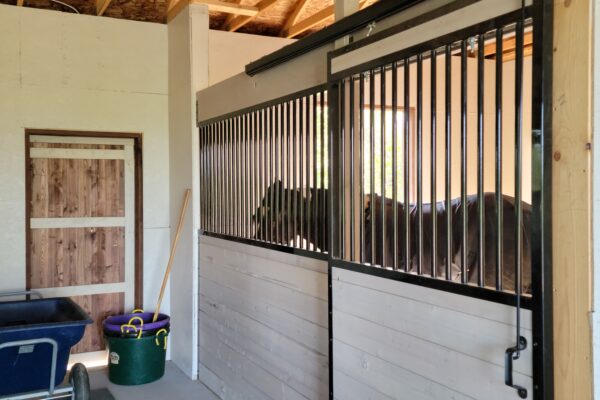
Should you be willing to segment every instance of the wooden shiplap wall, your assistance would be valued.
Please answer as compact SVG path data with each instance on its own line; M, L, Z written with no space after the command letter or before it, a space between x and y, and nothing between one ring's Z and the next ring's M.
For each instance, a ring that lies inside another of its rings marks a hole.
M328 331L327 266L326 262L219 239L201 236L199 250L199 292L199 379L223 400L236 399L328 399Z
M498 304L341 269L332 268L333 297L334 373L334 396L339 400L366 399L429 400L466 399L505 400L519 398L516 391L504 385L504 350L515 343L514 308ZM515 363L514 382L523 385L531 392L531 345ZM523 334L531 344L531 315L526 309L523 313Z

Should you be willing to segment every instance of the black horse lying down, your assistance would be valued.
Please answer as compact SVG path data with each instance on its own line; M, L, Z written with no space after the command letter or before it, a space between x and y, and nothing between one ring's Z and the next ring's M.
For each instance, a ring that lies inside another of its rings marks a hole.
M327 238L322 227L327 225L328 212L327 189L307 189L306 197L298 190L285 188L281 182L277 181L269 187L253 217L256 227L255 238L260 238L270 218L270 232L274 239L278 231L282 244L289 244L295 239L294 232L320 249L328 249ZM365 261L382 266L383 259L382 255L385 250L385 267L393 267L393 200L385 197L385 238L382 238L382 196L375 196L374 203L368 195L365 199L364 220L365 247L363 254ZM446 202L437 202L434 210L431 204L423 204L422 259L422 275L432 275L433 236L432 219L436 218L437 223L436 238L436 276L446 279ZM501 266L503 290L515 291L516 226L515 205L513 197L502 196L502 239ZM484 255L483 278L485 286L496 287L497 259L496 246L497 232L496 209L496 198L494 193L484 193ZM404 224L404 204L397 201L397 265L399 269L416 273L418 265L418 210L415 204L409 204L409 267L405 267ZM466 208L468 225L466 238L467 260L466 271L470 284L478 281L478 213L477 196L467 196ZM449 210L451 218L451 247L450 280L461 281L462 261L462 199L453 199ZM530 249L531 205L522 202L522 221L521 225L522 249L522 288L525 293L530 292L531 278L531 256ZM299 210L301 203L305 209L316 202L325 207L323 219L318 212L316 219L313 212L310 236L306 228L300 233L300 222L308 228L308 219L306 211L301 218ZM373 209L375 218L375 250L373 254L371 243ZM273 210L269 209L271 196L273 200ZM275 207L275 202L279 202L279 208Z

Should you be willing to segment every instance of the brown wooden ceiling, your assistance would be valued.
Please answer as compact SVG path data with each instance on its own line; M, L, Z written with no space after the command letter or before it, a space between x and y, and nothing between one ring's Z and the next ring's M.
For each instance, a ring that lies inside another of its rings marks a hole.
M189 2L194 3L212 2L232 7L228 12L222 12L209 5L211 29L226 30L271 36L286 36L299 38L325 27L334 21L332 10L333 0L60 0L74 7L82 14L94 15L131 20L161 23L166 23L170 9L171 15L177 12L177 7ZM0 4L21 5L29 7L68 12L74 12L67 7L49 0L0 0ZM235 7L251 7L255 15L249 16L235 14ZM377 0L361 0L361 7L365 7Z

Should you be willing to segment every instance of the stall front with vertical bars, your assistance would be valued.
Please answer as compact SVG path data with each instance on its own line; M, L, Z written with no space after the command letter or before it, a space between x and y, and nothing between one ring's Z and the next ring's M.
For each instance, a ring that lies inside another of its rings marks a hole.
M551 29L546 26L552 8L540 1L459 0L455 2L425 1L380 22L387 28L372 34L370 27L354 31L350 44L327 54L328 82L217 117L200 119L201 225L203 236L328 261L329 369L330 398L436 398L550 398L552 389L551 373L549 277L549 172L546 167L550 137L542 119L548 117L547 90ZM294 59L272 69L295 70Z

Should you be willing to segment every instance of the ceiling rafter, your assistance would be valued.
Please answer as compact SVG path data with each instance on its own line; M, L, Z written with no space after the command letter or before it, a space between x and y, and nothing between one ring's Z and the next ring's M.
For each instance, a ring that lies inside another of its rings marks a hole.
M299 0L292 11L289 15L285 22L281 32L280 36L286 36L290 28L297 22L300 15L305 8L309 1L310 0Z
M234 19L239 15L233 14L228 14L223 24L223 29L229 25L233 19ZM233 3L236 4L241 4L241 1L243 0L234 0Z
M96 12L98 16L102 16L110 4L112 0L96 0Z
M279 0L261 0L254 6L258 8L258 13L254 16L238 16L231 20L228 25L225 26L225 29L232 32L237 30L245 25L251 21L262 13L266 11L275 4Z
M301 34L314 27L315 26L323 23L334 15L335 11L334 5L331 5L320 11L310 16L290 27L286 34L286 37L292 38ZM373 0L361 0L359 4L359 9L363 9L371 4L372 4Z
M235 3L218 0L170 0L167 9L167 22L170 22L186 6L192 4L200 4L207 5L209 10L214 11L240 15L246 18L251 18L257 15L260 11L258 7L241 5L240 2Z
M254 6L247 6L236 3L227 2L219 0L193 0L189 3L198 4L206 4L210 11L222 12L227 13L248 16L252 17L259 13L259 9Z

